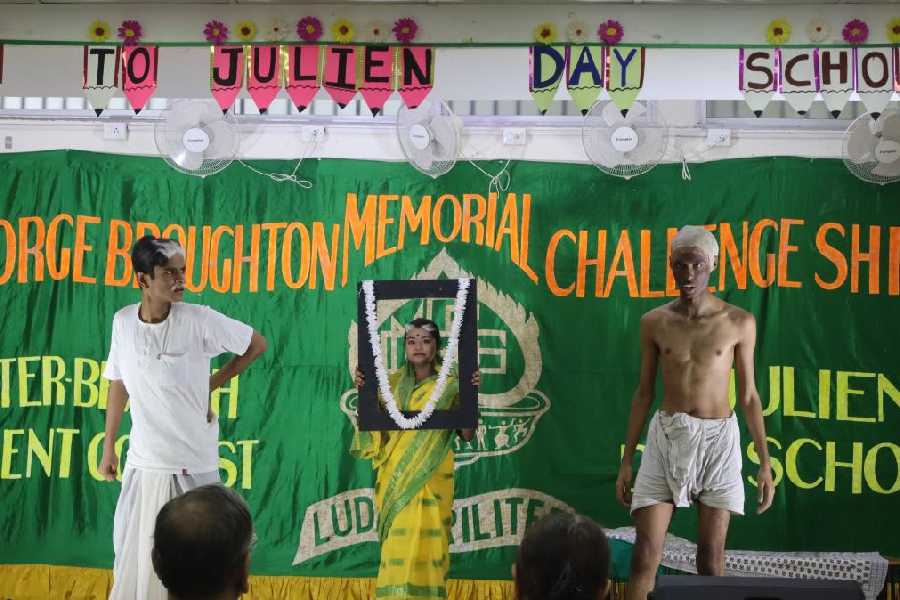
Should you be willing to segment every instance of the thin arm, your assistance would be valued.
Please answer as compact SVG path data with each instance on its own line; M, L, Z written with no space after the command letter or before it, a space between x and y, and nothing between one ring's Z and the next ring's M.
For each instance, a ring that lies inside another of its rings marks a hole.
M754 359L754 353L756 337L756 324L753 315L748 314L740 326L741 330L740 340L735 349L735 366L738 383L738 393L737 402L742 411L759 457L761 468L769 468L770 464L760 397L755 384Z
M639 384L633 395L627 429L625 446L622 461L630 464L632 460L641 433L644 427L654 395L659 351L653 337L652 317L645 315L641 318L640 327L640 339L641 361Z
M214 391L226 383L234 377L240 374L262 354L267 348L267 339L254 329L250 344L244 354L234 357L219 370L210 377L210 392Z

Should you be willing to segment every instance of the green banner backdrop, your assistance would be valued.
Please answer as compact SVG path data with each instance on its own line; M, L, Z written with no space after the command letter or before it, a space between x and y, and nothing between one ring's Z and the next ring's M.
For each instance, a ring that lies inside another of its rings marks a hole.
M754 516L756 456L742 423L748 515L733 521L728 547L740 549L866 551L900 555L900 530L895 516L900 489L898 297L900 293L900 186L877 187L855 180L839 161L778 158L725 161L694 166L692 182L681 181L677 165L662 166L630 182L609 178L587 165L512 163L510 191L491 195L486 178L466 163L434 182L403 164L335 160L307 161L300 171L315 184L309 191L255 175L237 164L206 180L180 175L160 160L67 151L0 155L0 499L0 562L111 567L113 510L120 486L98 477L107 383L99 376L108 351L112 315L120 307L138 300L126 254L134 239L147 232L179 238L187 249L189 302L204 303L251 324L269 338L269 352L229 387L213 395L222 420L221 475L250 501L260 539L252 564L255 574L372 577L377 565L371 468L349 456L356 335L356 284L360 279L478 277L482 425L472 443L458 445L452 578L507 578L513 552L527 522L547 509L572 507L613 528L631 523L614 498L614 485L632 393L638 381L638 317L676 294L666 266L667 242L682 223L708 224L721 243L721 265L711 280L723 298L757 315L757 371L777 486L775 505L765 516ZM449 329L446 302L379 303L388 358L395 365L401 323L418 311ZM673 532L695 540L695 511L677 511ZM257 168L284 170L289 163L259 161ZM127 416L119 446L127 451Z

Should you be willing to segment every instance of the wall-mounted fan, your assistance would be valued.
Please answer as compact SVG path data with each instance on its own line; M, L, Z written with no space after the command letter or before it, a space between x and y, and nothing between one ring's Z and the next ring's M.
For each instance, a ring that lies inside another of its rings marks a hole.
M449 172L456 163L460 151L462 126L461 120L452 112L444 101L428 98L415 109L401 107L397 116L397 132L398 140L409 163L419 171L434 178Z
M900 111L890 110L880 114L877 119L870 113L865 113L854 120L846 131L843 143L843 152L844 162L850 172L862 180L875 183L884 184L900 181Z
M627 179L648 172L660 162L666 151L668 144L668 130L659 120L650 118L647 109L639 102L635 102L624 117L613 102L597 102L585 117L582 133L582 139L585 152L592 163L605 173Z
M162 157L174 168L184 173L204 177L217 173L227 167L236 157L239 147L239 137L233 116L223 112L214 99L206 100L183 100L174 102L161 121L156 124L154 132L157 149Z

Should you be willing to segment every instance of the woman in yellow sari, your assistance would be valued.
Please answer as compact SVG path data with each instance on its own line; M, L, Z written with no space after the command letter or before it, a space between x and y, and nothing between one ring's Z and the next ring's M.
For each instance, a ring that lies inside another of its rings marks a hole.
M446 576L449 566L449 532L451 527L454 489L454 438L457 433L469 441L475 430L417 430L356 432L350 454L371 461L376 472L375 498L381 548L381 558L374 597L393 599L446 599ZM427 319L415 319L405 327L405 363L389 377L390 388L400 410L421 411L428 403L440 369L439 347L440 335L436 323ZM458 399L458 378L449 376L443 393L436 403L436 409L450 409ZM356 372L356 386L362 387L364 380L361 371ZM476 370L472 383L479 385L479 375Z

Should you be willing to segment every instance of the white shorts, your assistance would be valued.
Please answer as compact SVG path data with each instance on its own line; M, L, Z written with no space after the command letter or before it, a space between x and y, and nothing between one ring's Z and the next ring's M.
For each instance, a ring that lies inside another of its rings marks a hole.
M738 423L734 413L726 419L699 419L684 413L669 414L659 410L652 418L649 426L646 446L641 456L641 463L633 488L631 511L669 501L677 507L689 507L695 500L709 507L726 509L734 514L743 515L745 497L743 480L741 475L742 459Z
M152 537L157 514L169 500L190 490L207 484L220 482L219 471L189 475L180 475L126 467L123 474L122 487L115 510L113 536L114 553L113 585L109 600L168 600L168 593L156 575L152 565L151 554L153 543Z

